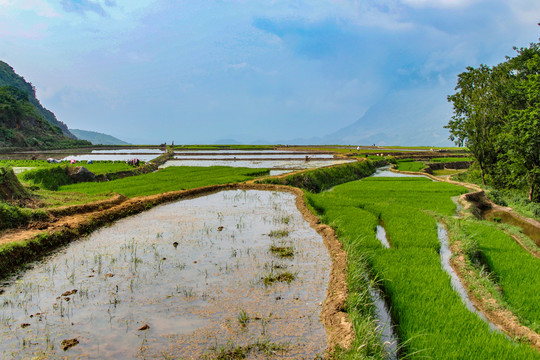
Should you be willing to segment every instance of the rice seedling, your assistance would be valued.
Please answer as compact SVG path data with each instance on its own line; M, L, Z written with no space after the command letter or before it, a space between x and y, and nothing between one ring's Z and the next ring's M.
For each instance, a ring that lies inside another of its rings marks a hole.
M289 231L285 229L281 230L272 230L268 235L268 236L276 238L281 238L286 237L289 235Z
M282 246L274 244L273 243L270 247L270 251L272 254L281 258L290 258L294 257L295 254L294 247L290 246Z
M525 345L512 343L503 334L491 332L488 325L475 314L468 311L457 294L451 287L449 276L442 270L438 252L440 246L437 236L437 224L434 215L451 217L456 209L450 198L466 191L462 188L419 178L367 178L362 180L337 186L330 192L306 195L310 204L321 216L322 220L335 228L349 255L349 287L351 291L348 301L348 307L358 338L365 339L368 334L373 334L374 341L368 341L373 346L365 356L379 356L371 353L380 354L376 341L378 335L373 329L373 323L361 323L371 315L363 306L354 306L369 301L365 285L365 274L380 279L379 283L390 305L392 318L397 325L397 334L401 342L399 353L400 357L460 358L466 348L468 358L502 358L515 359L540 357L538 353ZM384 221L388 235L392 240L393 248L385 250L376 238L376 227L380 219ZM355 358L356 353L343 353L343 358Z

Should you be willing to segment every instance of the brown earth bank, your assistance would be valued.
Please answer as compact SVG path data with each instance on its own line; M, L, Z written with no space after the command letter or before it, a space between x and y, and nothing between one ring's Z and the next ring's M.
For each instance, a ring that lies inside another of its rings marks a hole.
M449 247L454 256L451 260L451 265L468 293L469 297L477 309L483 313L487 319L511 337L525 339L535 348L540 351L540 335L529 328L521 324L518 319L512 312L505 308L486 292L481 295L471 289L471 283L466 280L467 274L471 274L473 271L467 262L460 242L456 241ZM406 172L390 169L396 173L421 174L427 176L436 181L444 181L467 188L470 192L460 196L458 201L463 207L460 213L461 217L472 216L482 219L482 215L486 210L495 209L509 213L535 226L540 230L540 223L533 219L523 217L515 212L510 208L500 206L490 201L480 187L474 184L460 182L451 180L447 177L437 177L430 174L418 172ZM519 244L527 251L539 258L539 254L525 246L516 236L509 234Z
M326 330L328 357L337 346L347 350L354 339L354 331L347 314L344 310L347 296L346 271L347 267L346 254L333 229L326 225L320 223L318 217L309 210L304 198L304 193L300 189L282 185L260 184L250 183L216 185L187 190L174 191L161 194L127 199L121 195L117 195L111 199L97 202L55 209L51 211L52 217L49 221L31 224L25 228L8 230L0 235L0 244L17 243L22 243L31 248L19 256L12 254L3 270L0 270L0 277L5 276L26 263L43 257L50 251L60 246L87 234L100 227L124 217L139 213L157 205L167 202L210 194L221 190L240 189L248 189L290 192L296 196L296 205L307 222L321 235L331 257L332 264L326 299L321 314L321 319Z

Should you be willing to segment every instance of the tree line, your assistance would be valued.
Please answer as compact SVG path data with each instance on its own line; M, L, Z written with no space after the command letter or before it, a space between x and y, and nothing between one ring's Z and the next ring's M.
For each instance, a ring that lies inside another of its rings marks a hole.
M480 171L481 179L484 185L490 185L496 188L515 188L527 190L529 200L540 203L540 43L531 43L529 47L513 49L518 53L513 57L507 57L505 61L495 66L480 65L476 68L468 66L466 71L459 74L455 94L448 96L448 101L453 103L454 114L446 127L450 131L450 139L460 146L466 146L471 152Z

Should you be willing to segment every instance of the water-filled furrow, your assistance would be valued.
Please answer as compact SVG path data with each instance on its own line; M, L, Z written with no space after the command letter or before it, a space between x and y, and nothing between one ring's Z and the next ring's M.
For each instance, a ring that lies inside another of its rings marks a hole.
M381 332L381 340L383 343L388 359L397 359L398 344L398 340L393 328L390 312L384 300L383 295L380 290L377 289L370 285L369 288L370 295L374 303L376 312L378 327Z
M376 232L376 237L381 243L385 248L390 248L390 244L387 238L387 235L385 230L383 226L379 225L377 225Z
M458 276L450 264L450 259L452 254L449 248L449 243L447 230L443 224L439 223L437 225L438 237L441 245L440 250L440 255L442 268L450 275L452 287L458 294L469 311L478 314L484 321L488 323L491 329L495 331L500 331L497 327L487 319L485 315L474 306L468 295L467 291L462 284Z

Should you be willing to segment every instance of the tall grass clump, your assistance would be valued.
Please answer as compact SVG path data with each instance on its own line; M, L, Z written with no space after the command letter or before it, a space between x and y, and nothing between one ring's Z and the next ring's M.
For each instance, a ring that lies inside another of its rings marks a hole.
M29 183L40 187L47 190L57 190L60 186L73 183L73 181L67 174L67 165L60 165L58 166L46 167L42 167L32 170L27 171L21 174L20 177L22 180Z

